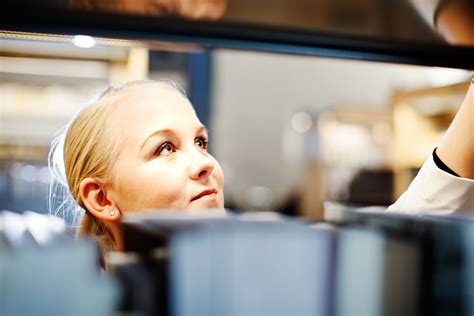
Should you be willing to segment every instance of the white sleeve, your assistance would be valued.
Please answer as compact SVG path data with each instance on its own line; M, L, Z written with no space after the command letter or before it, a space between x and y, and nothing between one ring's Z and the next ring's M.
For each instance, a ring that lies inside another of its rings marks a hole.
M430 155L407 190L402 194L394 204L389 207L387 211L411 214L423 212L424 213L447 214L459 211L466 212L474 214L474 180L455 176L448 173L438 168L433 159L433 155Z

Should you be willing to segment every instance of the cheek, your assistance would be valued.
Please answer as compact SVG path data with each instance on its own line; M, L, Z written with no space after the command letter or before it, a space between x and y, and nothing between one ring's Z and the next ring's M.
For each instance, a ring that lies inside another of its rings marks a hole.
M148 208L183 208L182 204L185 198L184 192L185 183L182 177L177 176L180 171L167 165L167 169L152 162L139 168L130 168L122 172L119 185L119 200L117 204L122 207L124 211L140 210Z

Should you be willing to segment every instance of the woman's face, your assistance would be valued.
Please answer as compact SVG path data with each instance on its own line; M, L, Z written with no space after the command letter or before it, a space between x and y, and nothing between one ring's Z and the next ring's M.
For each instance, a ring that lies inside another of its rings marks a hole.
M120 151L114 167L116 180L112 187L108 189L108 196L121 212L140 210L152 208L160 208L186 210L194 210L224 207L223 186L224 179L222 170L218 163L207 151L207 141L208 137L205 127L201 124L188 100L170 88L158 88L152 85L131 87L127 95L120 103L111 118L111 129L114 137L118 137Z

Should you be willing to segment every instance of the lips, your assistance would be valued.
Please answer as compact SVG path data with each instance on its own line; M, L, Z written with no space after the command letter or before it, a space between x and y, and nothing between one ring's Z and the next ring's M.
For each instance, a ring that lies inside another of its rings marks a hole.
M211 195L212 194L216 194L217 192L217 190L213 189L207 189L196 195L191 199L191 202L199 199L205 196Z

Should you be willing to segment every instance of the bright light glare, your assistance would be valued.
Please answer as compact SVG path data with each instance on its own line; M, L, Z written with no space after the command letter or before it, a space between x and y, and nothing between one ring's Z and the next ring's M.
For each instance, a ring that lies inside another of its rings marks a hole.
M74 36L72 41L75 46L82 48L90 48L94 46L95 46L96 42L94 38L90 36L82 35L78 35Z

